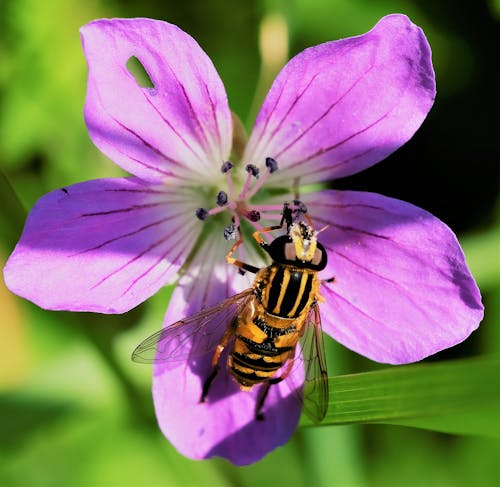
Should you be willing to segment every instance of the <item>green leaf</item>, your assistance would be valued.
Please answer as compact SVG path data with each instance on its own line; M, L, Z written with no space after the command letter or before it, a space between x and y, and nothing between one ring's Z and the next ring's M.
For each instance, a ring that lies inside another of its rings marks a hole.
M4 173L0 169L0 232L2 236L2 243L6 250L10 251L21 234L26 216L26 212L16 193Z
M329 380L330 391L328 412L322 425L337 425L357 423L382 423L414 426L436 430L457 433L480 434L490 436L500 436L500 357L487 357L446 362L395 367L378 371L334 377ZM312 424L303 417L302 424Z
M490 288L496 286L500 281L500 261L498 254L500 247L500 226L496 226L486 231L470 236L464 237L461 241L462 246L472 273L481 288Z

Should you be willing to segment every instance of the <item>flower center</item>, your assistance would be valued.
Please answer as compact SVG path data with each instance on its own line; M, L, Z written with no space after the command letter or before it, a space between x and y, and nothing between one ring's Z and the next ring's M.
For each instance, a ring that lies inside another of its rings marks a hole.
M228 211L232 214L231 223L224 228L224 238L228 240L237 238L242 218L247 221L257 230L263 228L259 223L260 219L273 220L280 219L283 205L258 205L251 203L251 199L256 195L270 176L279 169L277 161L268 156L265 161L266 169L262 175L259 168L249 163L245 168L247 174L241 190L236 190L232 174L234 164L229 161L224 162L221 167L221 172L226 175L227 187L227 191L220 190L217 194L214 208L209 209L203 208L198 208L195 213L197 218L204 221L211 217L224 211Z

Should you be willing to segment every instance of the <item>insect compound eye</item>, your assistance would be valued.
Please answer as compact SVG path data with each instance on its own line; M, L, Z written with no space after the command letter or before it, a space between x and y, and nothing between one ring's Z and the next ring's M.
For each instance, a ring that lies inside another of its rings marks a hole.
M320 271L326 268L328 257L327 259L327 254L326 250L321 243L318 243L317 246L315 253L311 262L311 264L315 266L316 270Z
M286 243L284 247L284 255L286 260L292 261L296 260L297 257L295 249L295 245L292 243Z
M312 264L316 266L319 266L321 263L323 257L323 253L320 249L316 248L313 258L311 261Z

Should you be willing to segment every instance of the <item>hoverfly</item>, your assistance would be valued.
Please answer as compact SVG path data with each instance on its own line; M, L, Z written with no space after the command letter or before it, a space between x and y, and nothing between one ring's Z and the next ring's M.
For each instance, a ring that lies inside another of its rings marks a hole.
M285 203L280 224L253 232L253 237L261 248L268 253L272 260L271 265L261 269L235 259L233 254L242 241L241 235L226 256L226 261L238 267L242 273L246 271L257 274L252 287L196 314L181 320L159 331L143 341L133 352L132 359L137 362L145 363L186 359L190 353L185 351L187 343L196 342L196 347L204 353L213 352L212 373L205 380L200 401L205 403L211 386L219 371L221 354L228 347L227 370L243 392L262 383L255 409L255 419L264 420L263 409L265 400L271 386L284 380L291 373L295 363L302 361L296 356L300 340L305 368L306 386L302 392L295 392L303 403L305 412L315 422L321 421L326 414L328 399L328 386L325 355L318 302L325 300L318 291L321 284L317 274L327 266L327 256L325 248L317 240L318 231L313 230L309 217L307 223L300 220L298 214L307 214L302 203L294 200L294 204L300 204L301 210L293 210ZM286 225L286 233L268 244L260 234L281 229ZM212 331L224 327L225 332L218 334Z

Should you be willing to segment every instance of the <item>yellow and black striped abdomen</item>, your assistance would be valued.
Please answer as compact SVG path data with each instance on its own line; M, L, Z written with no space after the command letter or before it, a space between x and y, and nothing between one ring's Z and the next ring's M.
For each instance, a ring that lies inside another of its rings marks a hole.
M231 355L229 362L230 371L240 385L246 388L274 377L275 373L282 367L288 358L293 347L277 347L274 343L272 339L266 339L263 343L256 342L244 336L238 336L235 342L235 346Z
M315 293L317 288L316 279L317 272L306 269L297 268L280 264L275 264L266 269L267 273L265 281L265 285L262 291L262 304L268 313L284 318L295 318L299 316L310 306L312 294Z
M293 355L303 329L308 312L318 290L317 271L299 268L278 263L261 270L257 275L255 287L256 295L236 321L234 346L228 361L229 371L244 390L258 383L263 382L279 375L278 371Z
M237 320L235 331L235 340L228 364L230 372L242 388L249 388L256 384L267 380L275 376L277 371L283 366L293 353L298 341L300 327L295 319L285 319L270 315L266 312L259 299L255 297L253 304Z

